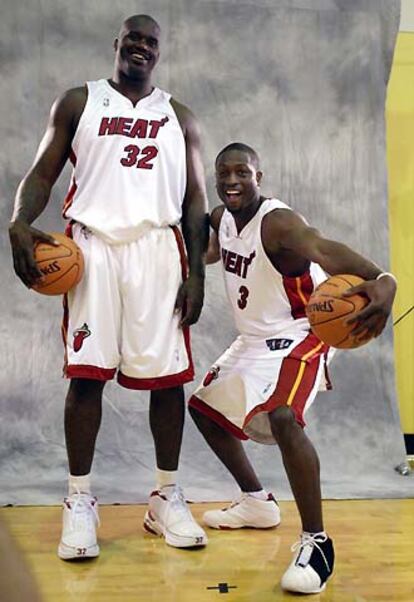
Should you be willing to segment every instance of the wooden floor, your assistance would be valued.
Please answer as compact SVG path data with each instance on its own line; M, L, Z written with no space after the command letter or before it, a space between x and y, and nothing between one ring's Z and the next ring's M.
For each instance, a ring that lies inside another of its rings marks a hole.
M100 509L102 525L99 532L101 548L100 559L80 562L63 562L56 557L56 549L60 533L60 509L56 507L34 507L0 508L0 515L24 553L38 583L45 602L203 602L228 601L271 602L304 598L281 592L279 580L291 557L290 547L297 538L300 523L293 502L283 502L282 507L282 525L276 530L258 531L246 529L232 532L208 530L210 541L206 549L182 550L168 547L163 540L145 533L141 527L145 506L105 506ZM414 602L414 500L372 500L368 501L327 501L324 506L326 527L335 542L337 559L335 574L322 594L308 598L325 602ZM223 504L193 504L192 512L199 521L204 511ZM219 583L227 584L228 592L218 590Z

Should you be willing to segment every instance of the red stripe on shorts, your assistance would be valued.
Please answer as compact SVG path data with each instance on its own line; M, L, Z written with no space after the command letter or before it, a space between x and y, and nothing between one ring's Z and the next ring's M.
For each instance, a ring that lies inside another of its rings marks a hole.
M120 385L126 388L136 390L153 390L176 387L192 381L194 378L194 370L192 364L185 370L179 373L160 377L148 378L139 378L126 376L122 372L118 372L117 380Z
M68 299L67 294L63 294L63 316L61 328L61 332L64 346L64 358L63 373L65 376L68 364L67 342L68 332L69 316ZM72 222L69 222L65 229L65 233L69 238L73 238L73 233Z
M303 411L309 396L315 384L320 362L327 348L315 335L309 334L300 344L295 347L287 357L283 359L277 383L273 392L265 402L255 407L245 418L243 429L255 415L261 412L270 412L279 407L287 406L292 408L297 422L303 427L305 423L303 419Z
M108 369L90 365L74 364L66 366L65 371L65 376L68 378L82 378L101 381L105 381L110 380L114 378L116 372L116 368Z
M188 271L188 264L185 249L183 238L181 232L177 226L171 226L177 243L180 259L181 264L182 278L183 282L187 279ZM188 369L191 374L191 378L182 382L188 382L194 379L194 367L191 350L190 332L190 328L188 326L182 328L184 337L185 345L189 361L189 367ZM184 302L183 312L185 315L186 305Z
M306 317L305 308L314 289L314 285L309 271L298 277L291 277L283 276L283 285L291 307L291 314L294 319Z
M68 305L67 294L63 294L63 316L61 328L61 332L64 346L64 357L63 374L66 374L67 364L68 366L67 342L68 327L69 317Z
M249 438L243 431L231 422L223 415L219 412L211 407L199 398L193 395L188 402L189 406L193 407L223 428L232 434L236 437L241 440L248 440Z

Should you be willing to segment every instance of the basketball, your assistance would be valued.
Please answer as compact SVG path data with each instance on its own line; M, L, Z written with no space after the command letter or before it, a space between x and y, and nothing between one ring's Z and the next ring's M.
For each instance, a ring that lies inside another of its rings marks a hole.
M368 299L359 293L345 298L341 295L349 289L362 283L363 279L354 275L341 274L330 277L319 285L312 294L306 309L306 314L309 320L311 328L315 335L325 343L333 347L343 349L357 348L367 343L369 339L361 341L354 337L351 333L356 324L346 324L347 320L351 318L368 304Z
M49 295L58 295L66 293L79 282L83 274L84 266L83 258L81 250L72 239L61 233L53 232L49 234L60 243L58 247L44 242L38 242L34 248L34 254L37 265L43 276L43 280L32 286L34 290L42 294Z

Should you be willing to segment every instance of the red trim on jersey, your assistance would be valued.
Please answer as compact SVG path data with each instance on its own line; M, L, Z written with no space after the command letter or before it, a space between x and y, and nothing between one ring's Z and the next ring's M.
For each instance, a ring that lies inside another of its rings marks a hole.
M90 365L72 364L65 367L64 375L68 378L80 378L91 379L101 381L105 381L110 380L114 378L116 372L116 368L108 369Z
M73 239L73 224L76 222L71 221L67 223L65 230L65 235L72 239Z
M283 285L291 307L291 314L294 319L306 317L305 308L314 289L314 285L309 271L308 271L298 277L294 277L282 276Z
M224 416L219 412L211 407L201 399L193 395L188 402L189 406L193 407L212 420L227 431L234 435L236 437L241 440L248 440L249 438L242 430L231 422Z
M320 362L324 360L324 356L328 348L313 334L309 334L300 344L295 347L287 357L283 359L277 383L271 395L264 403L257 406L246 416L243 426L244 429L255 415L261 412L269 413L278 407L286 406L291 408L294 412L296 421L300 426L304 427L303 411L309 396L315 384Z
M176 387L192 381L194 378L194 371L192 366L191 366L180 373L152 378L138 378L126 376L122 372L118 372L117 380L120 385L126 388L136 390L155 390Z
M64 200L62 214L63 218L66 218L66 213L72 204L74 195L75 195L77 189L77 185L75 179L73 178L70 188Z
M73 150L73 148L71 148L69 156L69 160L70 160L73 166L74 167L75 167L77 162L77 158Z

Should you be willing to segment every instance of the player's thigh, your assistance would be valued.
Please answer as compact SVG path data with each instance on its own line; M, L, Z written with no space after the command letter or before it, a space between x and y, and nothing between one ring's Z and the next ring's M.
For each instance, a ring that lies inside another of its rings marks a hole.
M184 258L180 251L175 234L171 228L152 230L129 247L123 271L122 298L123 310L122 333L122 372L127 375L142 378L178 373L187 369L190 362L188 332L179 327L180 315L174 310L178 290L183 280Z

